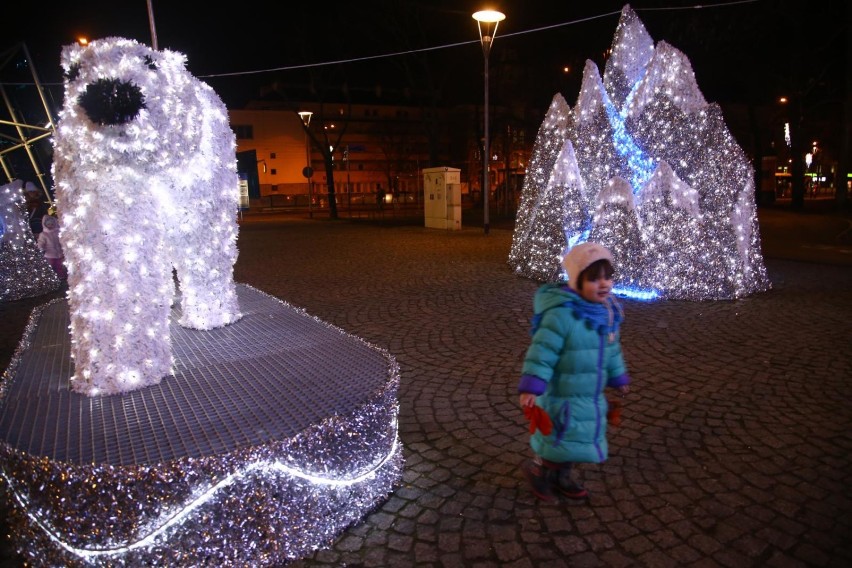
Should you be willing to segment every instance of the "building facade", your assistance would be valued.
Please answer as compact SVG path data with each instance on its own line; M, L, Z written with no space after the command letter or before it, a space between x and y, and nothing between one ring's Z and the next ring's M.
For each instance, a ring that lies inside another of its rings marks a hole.
M243 108L229 110L231 125L237 136L237 154L255 157L240 163L256 162L257 187L251 206L327 206L333 183L333 194L338 204L374 204L383 197L385 202L418 203L422 201L422 169L444 166L460 169L463 202L472 205L479 202L482 174L482 107L462 106L438 110L387 98L375 102L318 103L277 100L257 100ZM492 108L491 155L489 177L492 202L508 209L517 203L533 140L522 120L510 120L510 114L504 108Z

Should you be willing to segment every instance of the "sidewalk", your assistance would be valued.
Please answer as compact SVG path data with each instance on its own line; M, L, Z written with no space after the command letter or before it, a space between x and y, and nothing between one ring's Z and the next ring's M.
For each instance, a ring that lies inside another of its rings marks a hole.
M782 258L800 261L847 265L852 265L852 209L838 212L831 199L806 199L803 212L795 212L790 209L790 199L776 201L774 205L757 209L761 233L763 250L765 258Z
M247 216L241 224L235 277L391 352L400 364L399 423L405 458L404 482L383 505L323 549L291 566L431 567L688 566L852 566L852 454L850 318L852 314L850 245L841 238L848 217L792 213L779 207L758 211L771 291L737 301L643 303L625 300L624 351L635 385L624 406L622 425L610 433L610 460L604 465L581 465L578 472L593 495L589 503L542 504L531 495L517 467L527 454L526 425L515 394L521 357L527 345L532 293L538 284L511 274L507 261L512 235L510 221L492 218L488 237L470 212L460 232L425 229L419 219L408 223L312 220L287 215ZM0 364L4 369L20 337L30 309L49 298L0 304ZM0 566L19 566L8 545L0 551Z

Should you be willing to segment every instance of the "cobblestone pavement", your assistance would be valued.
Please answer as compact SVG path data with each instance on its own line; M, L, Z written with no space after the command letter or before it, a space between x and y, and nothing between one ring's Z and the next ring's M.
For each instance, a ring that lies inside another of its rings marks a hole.
M610 460L602 465L580 465L578 474L592 493L589 503L544 504L532 497L517 467L529 454L525 421L515 394L521 358L527 345L532 295L538 284L514 275L506 264L512 233L507 229L442 231L412 225L248 218L241 225L235 277L390 351L400 364L400 436L404 445L405 467L401 485L384 504L323 549L289 566L425 567L692 566L852 566L852 420L851 399L852 263L821 264L766 258L773 290L737 301L640 303L626 300L622 348L635 383L625 402L622 425L610 433ZM7 363L24 323L15 318L46 298L3 307L2 366ZM14 554L6 544L4 566L16 566Z

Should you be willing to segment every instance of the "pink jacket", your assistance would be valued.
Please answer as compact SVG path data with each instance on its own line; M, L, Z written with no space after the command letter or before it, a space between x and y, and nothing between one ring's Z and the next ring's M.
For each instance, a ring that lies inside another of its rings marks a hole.
M57 223L53 223L48 220L48 215L43 218L43 231L38 235L37 244L38 248L44 252L45 258L63 258L64 256L59 236L59 228Z

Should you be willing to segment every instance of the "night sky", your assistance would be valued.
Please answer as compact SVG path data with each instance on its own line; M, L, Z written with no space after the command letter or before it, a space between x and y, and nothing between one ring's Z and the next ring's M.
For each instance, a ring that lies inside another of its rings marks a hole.
M214 2L151 0L159 46L187 54L189 71L212 85L230 107L239 108L259 92L259 86L274 82L306 83L309 72L303 66L340 61L346 64L314 66L311 73L336 71L350 84L405 85L410 68L401 63L412 56L396 55L411 50L428 50L433 83L462 101L481 99L483 61L473 11L496 7L508 16L500 25L491 57L492 73L498 76L501 60L521 61L527 73L519 90L503 97L527 97L532 102L546 105L556 92L562 92L571 106L575 103L584 61L591 58L603 70L603 54L610 45L624 2L557 0L505 0L491 3L465 0L400 1L360 0L292 3L239 1L228 9L216 8ZM630 2L655 41L665 40L685 53L692 62L700 88L709 101L724 102L774 98L792 84L801 88L840 81L847 71L845 30L848 20L843 1L765 0L709 3L699 10L694 2L657 0ZM2 50L25 43L43 83L60 82L59 58L61 46L82 35L92 39L116 35L152 44L146 0L79 0L72 2L14 2L7 13ZM573 70L566 75L560 70L566 64Z

